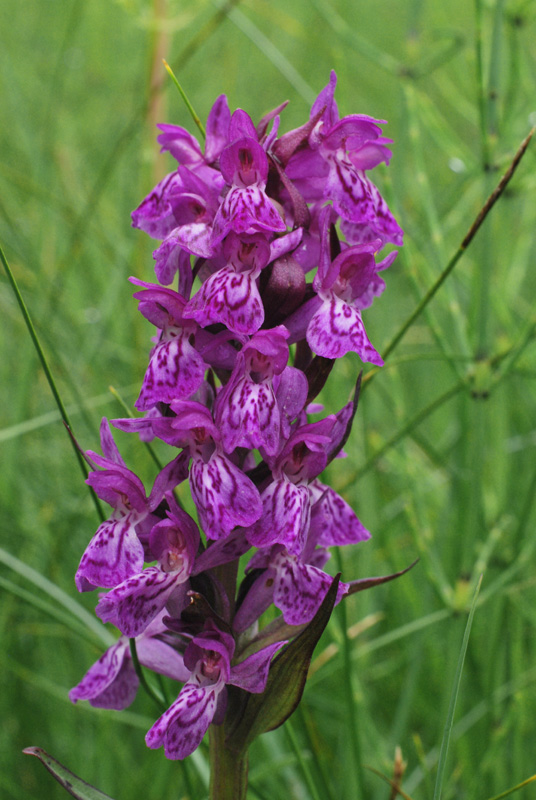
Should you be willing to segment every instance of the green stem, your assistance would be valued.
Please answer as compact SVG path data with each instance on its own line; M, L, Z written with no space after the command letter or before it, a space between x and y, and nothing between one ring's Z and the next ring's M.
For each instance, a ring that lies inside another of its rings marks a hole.
M164 712L166 708L164 698L160 695L148 684L138 657L135 638L129 638L130 652L135 670L140 682L140 684L144 690L158 706L160 713Z
M502 194L513 175L530 142L535 129L533 128L520 145L509 167L494 190L490 195L480 211L458 249L451 258L443 271L436 281L427 292L421 301L387 346L382 354L384 361L395 348L450 274L466 250L492 208Z
M72 435L72 428L64 405L56 386L45 355L34 327L29 312L1 246L0 247L0 257L23 316L27 328L42 366L50 388L61 416L69 434L74 451L84 477L87 478L88 472L86 464ZM105 517L97 497L92 487L88 487L98 515L101 521L104 521Z
M212 725L209 730L211 771L209 795L210 800L246 800L247 794L248 761L247 752L240 754L229 749L225 743L225 730L223 725L218 726Z

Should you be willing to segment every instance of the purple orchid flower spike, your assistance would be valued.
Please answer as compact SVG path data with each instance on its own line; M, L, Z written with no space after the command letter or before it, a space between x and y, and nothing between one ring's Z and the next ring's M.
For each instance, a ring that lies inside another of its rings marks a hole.
M282 326L269 331L258 331L240 351L231 377L218 396L216 404L215 420L221 432L223 445L226 452L231 453L238 445L249 449L262 447L270 455L275 455L279 447L280 430L281 422L280 411L273 386L273 377L282 373L287 364L289 353L287 342L289 332Z
M129 706L135 698L139 685L139 680L132 661L128 638L122 635L88 671L80 683L69 692L69 698L74 704L79 700L88 700L93 707L122 710ZM182 682L187 680L191 672L185 667L182 656L165 641L166 629L162 622L162 614L146 629L144 633L136 638L136 649L139 660L142 665L158 673Z
M143 316L155 325L161 332L159 340L153 349L140 394L135 404L140 411L147 411L159 402L168 403L175 399L188 398L199 388L204 379L207 366L191 342L199 328L194 321L183 317L186 301L177 292L131 278L132 283L144 287L143 291L135 293L134 297L139 300L139 309Z
M75 579L79 591L88 591L98 587L111 588L142 570L144 559L144 548L139 528L160 503L166 491L186 478L187 474L183 458L179 457L165 467L157 477L150 498L146 497L143 485L138 477L121 463L117 463L118 450L111 451L112 440L107 421L103 420L100 433L106 432L103 437L103 449L113 456L113 460L88 451L88 455L92 462L105 469L92 471L86 482L93 488L99 497L107 502L114 510L112 516L101 524L82 556Z
M218 629L212 620L207 620L204 630L189 643L184 655L184 663L191 671L191 675L179 694L178 698L150 729L146 737L147 746L154 749L163 745L166 757L170 759L183 759L194 751L201 742L210 724L221 724L227 703L227 685L232 685L253 693L261 693L265 688L271 659L274 654L285 642L274 643L234 666L230 666L235 647L233 636Z
M156 524L152 529L149 539L149 547L153 556L158 560L158 565L150 567L122 582L107 594L102 596L95 611L103 622L111 622L125 635L129 637L139 636L168 603L173 603L175 609L188 604L186 596L187 582L192 570L200 539L198 528L193 519L178 506L171 493L166 493L165 497L170 510L166 512L168 518Z
M223 323L230 330L238 334L254 334L261 326L264 319L264 310L256 280L270 259L270 247L264 235L258 233L239 237L234 234L228 236L224 244L224 254L226 258L226 265L208 278L197 293L187 304L184 310L184 317L195 319L202 328L215 323Z

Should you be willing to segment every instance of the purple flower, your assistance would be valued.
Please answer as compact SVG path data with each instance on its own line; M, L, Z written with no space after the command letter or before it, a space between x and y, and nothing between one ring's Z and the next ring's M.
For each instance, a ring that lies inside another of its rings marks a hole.
M96 612L103 622L112 622L125 636L134 637L139 636L168 603L174 602L175 608L180 606L185 596L188 578L192 570L200 538L197 526L190 516L178 506L171 493L166 493L166 499L170 509L167 513L167 518L156 524L152 529L149 539L149 546L153 555L158 561L158 565L147 568L116 586L112 591L102 596L97 606Z
M243 235L239 237L231 233L224 242L224 254L226 258L226 265L208 278L197 293L187 304L184 310L184 317L194 319L203 327L216 323L223 323L229 330L239 334L254 334L261 326L264 319L264 309L256 281L262 269L268 263L270 256L270 248L265 236L261 234Z
M237 633L241 633L253 624L272 603L281 611L285 622L290 625L301 625L310 622L318 610L334 578L317 566L306 562L303 558L288 552L283 546L278 544L254 557L248 566L247 571L261 568L262 572L255 580L235 616L232 627ZM338 589L336 603L348 592L348 584L340 582Z
M217 398L215 420L220 430L225 451L230 453L238 446L249 448L264 448L268 454L275 455L279 447L281 421L280 412L273 385L273 378L283 372L287 364L289 352L286 340L289 336L288 332L282 325L272 330L257 332L240 352L230 379Z
M134 297L139 300L139 311L162 332L152 352L140 393L135 405L140 411L147 411L159 402L169 403L173 400L190 397L199 387L204 379L207 366L191 342L195 336L198 326L191 320L183 318L183 313L186 302L180 295L172 290L131 278L132 283L145 287L143 291L135 293Z
M122 635L88 671L80 683L69 692L69 697L74 704L79 700L88 700L93 707L121 710L129 706L134 700L139 685L139 681L132 662L128 638ZM161 617L154 620L141 636L136 638L136 649L139 660L142 665L158 673L179 681L186 681L190 674L188 669L184 666L183 657L160 637L166 630Z
M213 721L217 724L223 721L227 700L226 685L233 685L254 693L261 693L266 685L271 658L284 642L275 643L249 657L235 666L231 666L235 645L233 637L219 629L212 621L208 620L203 631L192 639L184 654L184 663L191 671L191 675L179 694L178 698L150 729L146 737L147 746L154 749L163 745L168 759L183 759L196 749Z
M223 453L220 432L213 420L210 411L197 401L173 401L170 406L177 416L138 420L114 420L112 424L124 430L136 430L139 426L144 427L150 422L156 435L168 443L185 449L186 457L191 458L190 475L190 487L197 510L201 527L209 539L219 539L226 536L236 527L248 527L261 517L262 505L258 490L250 479Z
M300 149L292 155L286 167L286 173L308 201L331 200L336 210L345 220L368 225L377 237L401 245L403 233L376 187L364 173L382 162L389 163L391 153L387 146L390 141L381 136L380 121L364 115L351 115L339 120L337 108L333 99L336 83L336 74L332 71L329 85L320 93L311 110L311 120L325 108L308 138L309 146Z
M265 231L282 232L286 230L286 226L279 212L265 192L269 168L268 159L262 146L258 143L254 126L247 114L239 109L232 116L230 129L231 137L237 133L237 138L223 150L220 156L220 168L226 183L231 187L225 196L214 221L213 243L220 242L231 230L238 234L257 231Z
M97 586L113 587L142 570L144 559L144 547L139 535L138 527L158 506L168 488L178 485L187 475L184 462L180 457L169 464L156 478L150 497L146 497L143 485L138 477L124 466L110 433L107 420L103 419L101 426L101 439L103 451L109 456L102 457L88 450L88 455L95 464L105 468L91 472L86 482L94 489L98 496L111 505L114 510L112 516L101 524L82 556L75 578L78 591L89 591Z
M195 171L205 179L218 175L217 171L211 168L223 149L228 143L231 117L226 96L221 94L216 100L207 118L205 148L204 156L197 141L190 133L180 126L165 124L158 125L162 133L158 138L162 151L169 151L177 161Z
M261 496L262 504L262 515L246 534L252 545L262 548L278 543L283 544L291 554L300 554L305 544L310 519L312 496L309 483L320 474L327 464L327 448L331 442L331 431L336 421L335 415L321 421L302 426L293 432L284 447L273 462L272 468L273 480L264 490Z

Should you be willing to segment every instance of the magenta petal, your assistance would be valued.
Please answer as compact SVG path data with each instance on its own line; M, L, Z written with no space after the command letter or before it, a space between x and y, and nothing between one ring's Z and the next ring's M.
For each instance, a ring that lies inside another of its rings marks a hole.
M151 670L175 680L183 682L188 680L191 673L184 665L183 656L178 652L164 642L152 637L147 636L143 636L136 642L138 658L141 664Z
M285 622L291 625L299 625L309 622L314 616L321 604L333 580L331 576L313 566L299 562L297 558L281 552L271 562L277 573L274 585L274 604L282 611ZM336 602L337 604L348 589L348 585L340 582Z
M217 98L210 111L207 119L206 130L205 158L208 163L215 161L218 157L223 149L228 144L229 125L231 117L226 96L223 94Z
M113 587L140 571L143 567L144 556L143 547L135 531L135 523L130 514L122 518L108 520L101 524L85 551L76 574L76 585L80 592L83 578L95 586L106 587Z
M176 329L171 329L154 348L150 360L143 382L140 394L135 404L136 408L141 411L147 411L159 402L169 403L173 400L187 398L197 390L204 379L206 366L203 360L189 341L189 333L180 332Z
M244 187L233 187L225 197L214 219L213 232L213 244L217 244L231 231L238 233L244 233L250 230L260 231L264 230L278 232L283 232L287 229L280 215L262 188L255 184Z
M262 505L258 490L253 483L243 472L224 456L215 452L206 464L200 459L193 460L190 472L190 483L192 493L197 509L201 526L209 539L218 539L228 535L235 526L248 527L258 520L262 512Z
M243 661L231 668L231 671L229 683L252 693L261 693L265 690L271 660L275 652L284 645L287 641L282 641L271 645L255 653L247 658Z
M303 547L309 524L310 514L310 493L308 487L303 485L298 486L285 479L273 482L265 489L261 497L263 505L261 518L247 533L249 541L257 547L264 547L277 543L284 544L290 552L300 553Z
M273 569L263 569L260 575L255 579L243 601L239 607L233 619L233 630L237 633L242 633L261 617L260 616L271 606L273 599L273 588L275 572Z
M146 569L142 572L124 581L107 594L102 596L96 608L96 613L103 622L112 622L125 635L132 638L140 635L163 608L178 582L177 574L163 572L160 568L154 566Z
M203 328L217 322L222 323L232 331L236 333L253 334L260 328L264 319L264 311L256 282L256 272L248 270L238 273L229 265L215 272L205 283L197 293L187 304L184 311L184 317L195 319Z
M227 398L225 404L218 409L218 419L225 451L230 453L238 446L250 449L264 447L267 453L271 455L275 454L279 445L280 415L271 382L257 383L245 377L239 380Z
M381 366L384 362L368 340L359 310L331 293L330 299L324 301L311 320L307 330L307 342L316 354L329 358L339 358L351 351L357 352L363 362L369 362Z
M316 482L315 488L323 492L321 498L313 505L311 515L311 533L314 537L316 544L323 546L337 546L357 543L370 539L370 533L362 524L346 501L332 489Z
M100 438L102 451L105 458L122 467L127 468L120 454L112 435L110 427L107 418L103 417L101 421L100 430Z
M88 671L80 683L69 692L69 697L74 704L79 700L89 700L90 704L96 707L122 710L132 703L136 694L139 682L130 658L128 654L128 642L124 639L120 639L117 643L107 650L101 657Z
M237 559L250 549L250 545L243 530L238 529L225 538L215 542L200 555L196 560L192 574L196 575L220 565L228 563Z
M335 209L341 216L354 222L373 220L375 216L374 201L372 196L369 182L362 173L355 168L351 162L340 156L336 156L329 159L330 169L324 192L325 199L331 199Z
M164 745L166 757L170 759L183 759L194 751L200 744L215 714L218 695L224 686L212 685L200 687L192 683L186 683L177 699L163 715L159 718L146 735L146 743L148 747L154 749Z

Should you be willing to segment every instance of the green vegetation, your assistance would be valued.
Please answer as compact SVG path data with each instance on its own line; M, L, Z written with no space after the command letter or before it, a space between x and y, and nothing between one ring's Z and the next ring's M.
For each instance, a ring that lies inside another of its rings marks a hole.
M381 188L406 233L405 245L387 276L387 291L364 316L369 337L382 353L452 258L536 120L536 6L526 0L352 2L348 0L253 0L188 3L184 0L3 1L0 7L0 242L22 293L80 446L97 449L99 417L125 415L109 384L131 405L145 367L152 328L137 314L128 275L153 280L150 240L130 227L129 213L172 164L157 153L154 122L169 121L197 130L160 60L165 56L203 122L215 97L221 92L255 119L288 96L285 126L300 124L333 66L338 74L337 100L342 113L366 113L389 121L386 134L394 139L394 161L380 174ZM414 800L503 797L515 786L518 799L536 797L533 784L518 787L536 772L536 542L535 313L536 148L532 142L509 185L452 272L371 381L368 367L347 457L329 467L329 481L351 503L374 536L370 543L341 552L343 580L395 572L420 557L419 565L397 581L353 597L336 611L318 647L302 705L286 726L257 740L251 750L250 797L388 800L390 789L377 773L392 779L397 745L407 766L401 789ZM67 693L99 655L109 630L88 625L81 607L92 614L96 598L75 591L73 575L98 518L4 268L0 270L1 353L0 608L0 795L7 800L64 799L66 794L22 747L37 745L116 800L203 800L209 782L205 749L183 764L166 762L161 751L147 751L142 737L154 721L153 701L140 693L130 710L116 714L69 703ZM347 355L322 398L328 411L336 411L351 393L360 363ZM156 468L150 454L130 436L117 435L125 460L149 482ZM479 576L483 575L468 643L463 637ZM452 722L448 752L442 744L446 721ZM460 676L462 642L468 649Z

